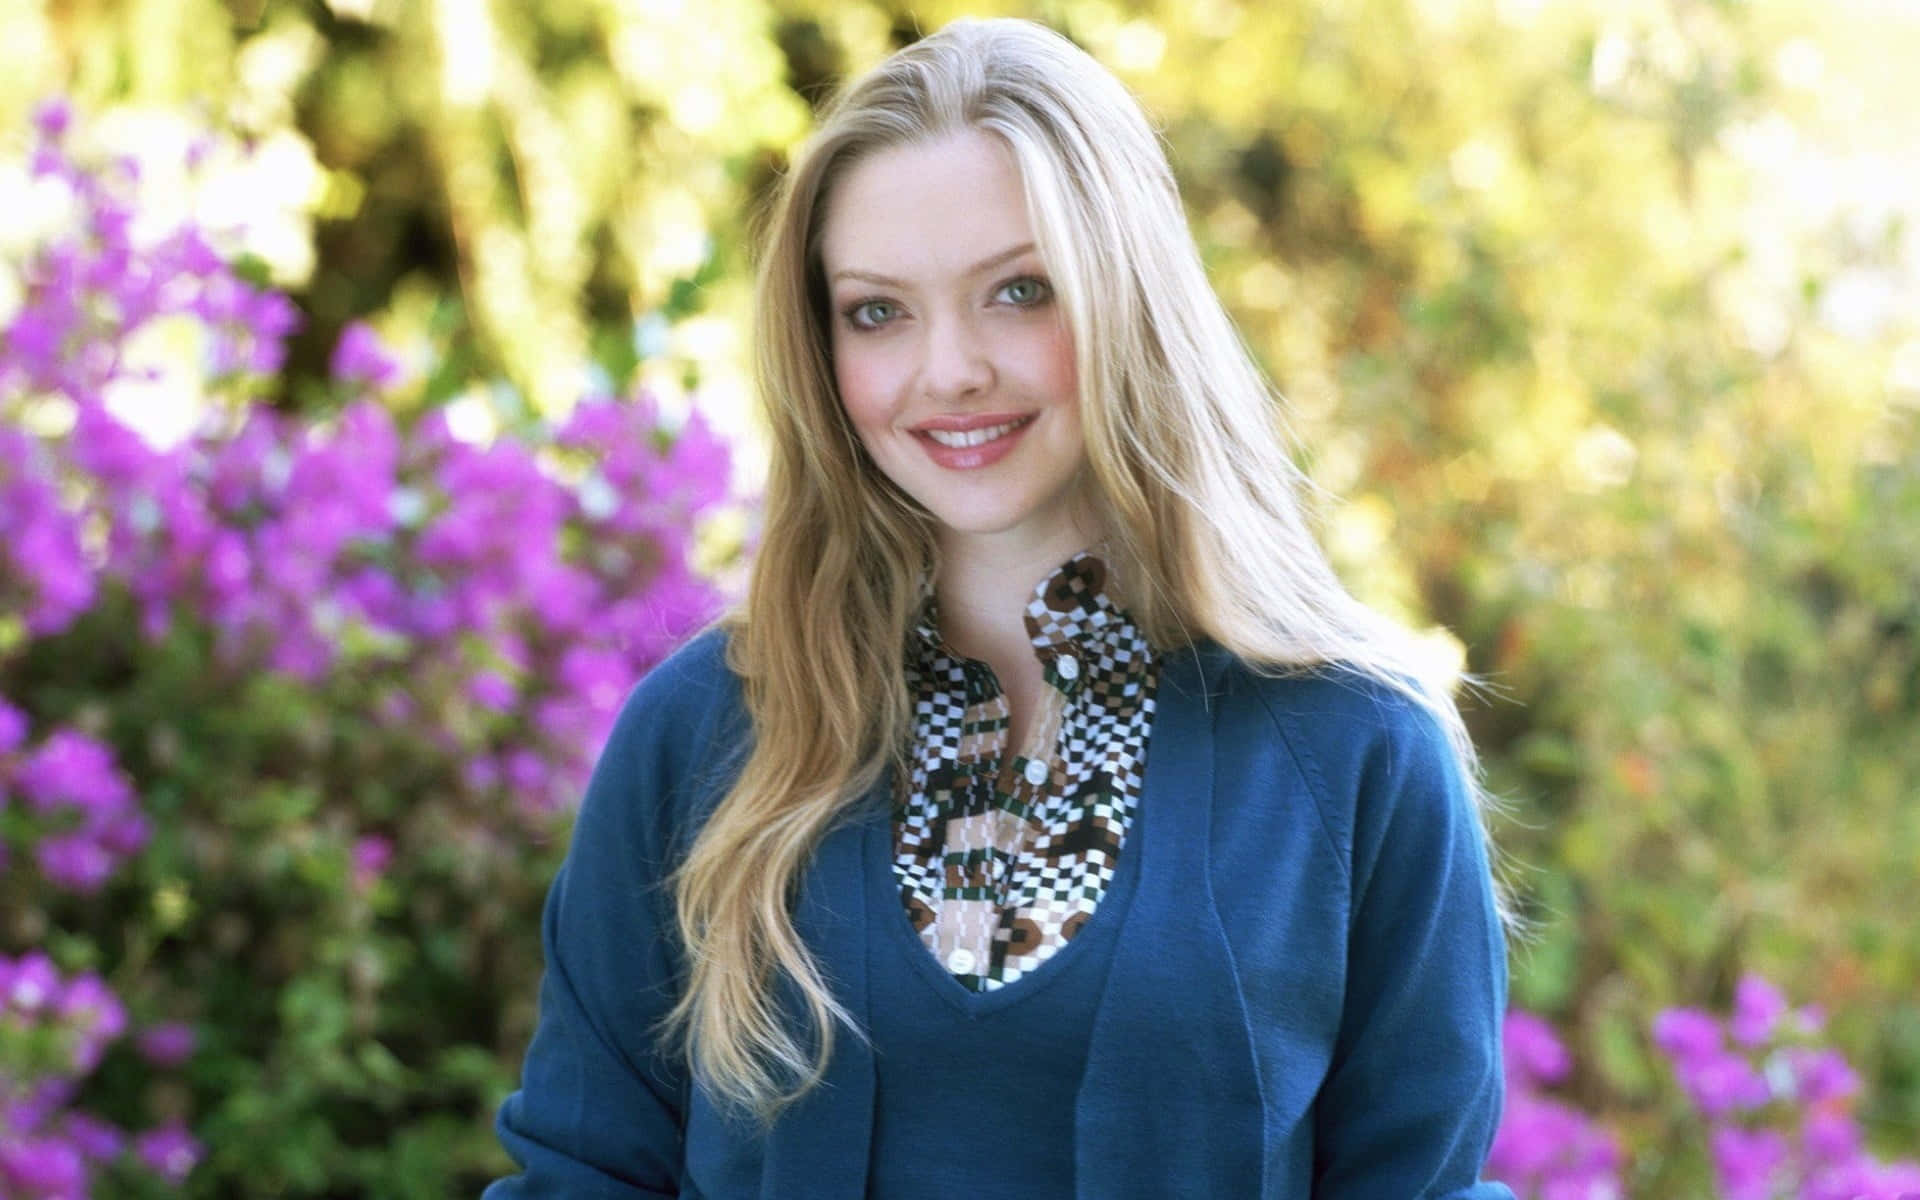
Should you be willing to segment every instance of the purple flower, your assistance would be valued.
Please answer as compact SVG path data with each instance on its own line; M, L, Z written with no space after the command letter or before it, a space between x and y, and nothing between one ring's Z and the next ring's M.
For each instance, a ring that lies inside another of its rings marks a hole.
M1745 1058L1733 1053L1716 1053L1677 1065L1680 1081L1702 1112L1710 1118L1720 1118L1732 1112L1752 1110L1766 1104L1773 1096L1768 1083Z
M389 865L393 854L393 845L390 839L377 835L359 837L354 843L351 852L353 882L356 888L363 890L371 886Z
M54 97L41 102L34 112L32 121L41 136L49 140L58 140L69 128L72 118L72 105L63 97Z
M1802 1127L1802 1143L1806 1155L1816 1163L1827 1164L1844 1163L1854 1158L1862 1148L1861 1133L1855 1121L1846 1114L1825 1109L1816 1109L1808 1113Z
M1772 1200L1776 1194L1776 1182L1788 1160L1789 1148L1785 1138L1774 1130L1745 1130L1733 1127L1715 1128L1710 1137L1710 1150L1725 1200Z
M63 1120L63 1132L67 1140L85 1159L95 1162L106 1162L118 1157L124 1148L125 1134L109 1123L82 1112L69 1111Z
M1506 1017L1503 1046L1508 1091L1506 1105L1486 1165L1487 1176L1507 1183L1518 1195L1529 1200L1616 1200L1622 1194L1619 1181L1620 1149L1614 1137L1580 1111L1539 1091L1543 1083L1563 1078L1571 1065L1565 1047L1542 1018L1516 1009Z
M27 719L24 713L7 703L4 699L0 699L0 755L10 754L25 742L28 726Z
M59 1005L59 1016L77 1036L73 1051L72 1065L75 1076L84 1076L97 1067L107 1045L125 1031L127 1020L125 1010L118 999L96 975L87 974L70 981Z
M91 894L99 890L111 875L115 864L113 856L97 841L82 832L45 836L35 847L35 857L41 872L49 882L76 893Z
M182 1182L202 1158L202 1145L178 1122L141 1133L135 1140L135 1153L140 1160L154 1171L175 1184Z
M1598 1198L1619 1196L1619 1148L1612 1135L1572 1107L1536 1094L1523 1086L1509 1095L1507 1108L1486 1163L1487 1176L1504 1181L1521 1196Z
M1920 1162L1904 1160L1882 1166L1876 1179L1877 1196L1893 1197L1897 1200L1911 1200L1920 1194Z
M49 1008L59 998L60 978L51 961L44 953L34 951L10 963L0 956L0 1008L9 1008L16 1012L31 1015Z
M1798 1098L1810 1105L1832 1100L1843 1100L1851 1097L1858 1091L1860 1080L1842 1054L1830 1049L1821 1050L1804 1047L1792 1047L1787 1052L1787 1061L1792 1073Z
M365 385L375 390L384 390L395 384L403 374L401 364L389 352L375 331L363 322L356 321L345 326L330 360L330 372L335 379L351 385Z
M1570 1056L1545 1019L1523 1010L1513 1010L1507 1014L1503 1027L1503 1054L1508 1078L1536 1084L1552 1084L1563 1080L1572 1065Z
M1778 989L1761 977L1750 974L1741 978L1736 987L1734 1008L1729 1024L1733 1039L1745 1046L1756 1047L1764 1044L1772 1037L1788 1010L1786 999Z
M68 982L56 1007L58 1014L76 1028L90 1035L107 1039L118 1038L125 1030L127 1021L125 1009L118 998L98 975L90 972L75 977Z
M506 678L494 671L478 671L466 683L466 694L476 703L496 712L504 712L510 708L517 696L517 691Z
M196 1035L192 1026L184 1022L163 1022L144 1029L134 1039L135 1050L150 1064L164 1068L178 1067L192 1056L196 1043Z
M1677 1008L1662 1011L1655 1019L1653 1030L1655 1044L1677 1063L1700 1061L1720 1052L1723 1042L1720 1024L1710 1015L1695 1009Z
M30 1197L36 1200L86 1200L85 1165L80 1152L66 1141L48 1138L9 1138L0 1143L0 1181L5 1183L4 1195Z
M117 814L131 803L131 789L115 767L110 750L105 745L75 730L54 731L38 749L26 757L16 775L18 786L37 810L45 812L59 805L69 805L100 816Z

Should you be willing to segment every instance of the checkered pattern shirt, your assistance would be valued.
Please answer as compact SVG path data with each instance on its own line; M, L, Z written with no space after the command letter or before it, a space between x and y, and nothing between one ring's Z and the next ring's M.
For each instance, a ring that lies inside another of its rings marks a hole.
M1026 610L1025 625L1047 682L1030 739L1017 753L1009 745L1009 705L990 666L952 651L938 633L938 609L930 597L909 641L906 675L916 714L909 771L899 777L894 810L894 870L908 914L926 946L960 983L976 992L999 988L1040 967L1081 929L1109 887L1141 794L1159 665L1143 634L1106 593L1108 569L1100 558L1082 552L1040 582Z

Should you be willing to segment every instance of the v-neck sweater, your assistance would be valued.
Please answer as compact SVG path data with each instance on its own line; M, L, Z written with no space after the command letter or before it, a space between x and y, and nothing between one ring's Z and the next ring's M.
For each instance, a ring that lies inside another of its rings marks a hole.
M963 1194L967 1200L1074 1200L1076 1101L1088 1060L1093 1012L1100 1000L1138 871L1124 858L1100 904L1076 936L1038 968L984 992L967 986L931 954L903 909L895 922L880 916L869 946L869 1033L874 1053L875 1084L867 1192L868 1200L919 1200ZM884 871L869 870L871 912L901 907Z
M1074 1195L1081 1200L1298 1200L1512 1200L1504 1185L1476 1180L1500 1114L1505 962L1482 839L1463 780L1436 720L1392 689L1338 669L1276 677L1254 672L1215 646L1166 651L1138 827L1138 877L1088 1021L1088 1051L1073 1110ZM868 1200L879 1046L842 1030L822 1081L763 1129L711 1096L657 1037L685 975L665 879L733 778L752 734L718 631L700 636L647 676L626 702L595 770L543 917L547 967L521 1086L502 1106L496 1128L523 1173L489 1187L488 1200L673 1197L689 1200ZM886 779L820 843L795 899L795 924L854 1020L870 1030L876 973L907 970L906 959L874 960L871 941L904 918L898 903L874 904L871 871L889 869ZM965 1178L927 1198L968 1196ZM981 998L1017 995L1046 972ZM1005 1081L1009 1095L1022 1089L1016 1064Z

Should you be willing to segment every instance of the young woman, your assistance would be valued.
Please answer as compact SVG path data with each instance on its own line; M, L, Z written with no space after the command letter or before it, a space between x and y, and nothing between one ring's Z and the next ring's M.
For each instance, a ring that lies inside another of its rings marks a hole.
M540 1023L499 1134L524 1171L488 1196L882 1199L1507 1198L1476 1177L1500 1111L1503 932L1488 871L1472 757L1446 681L1426 675L1407 635L1348 596L1308 532L1272 397L1206 282L1157 138L1122 85L1064 39L1022 21L960 22L895 55L843 95L784 181L760 270L756 335L774 445L764 535L744 610L652 672L630 698L597 768L548 906Z

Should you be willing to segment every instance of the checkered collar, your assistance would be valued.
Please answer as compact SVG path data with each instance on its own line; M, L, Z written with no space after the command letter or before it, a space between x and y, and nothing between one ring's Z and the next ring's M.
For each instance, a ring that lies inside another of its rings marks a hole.
M1047 662L1072 643L1089 650L1132 625L1128 614L1116 604L1109 592L1110 569L1096 547L1081 551L1057 567L1036 586L1024 614L1025 625L1037 655ZM913 629L913 641L927 658L944 657L957 660L963 657L946 643L939 630L938 607L930 576L924 584L924 599Z

